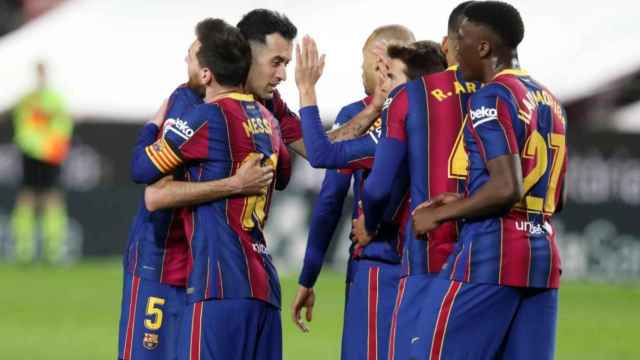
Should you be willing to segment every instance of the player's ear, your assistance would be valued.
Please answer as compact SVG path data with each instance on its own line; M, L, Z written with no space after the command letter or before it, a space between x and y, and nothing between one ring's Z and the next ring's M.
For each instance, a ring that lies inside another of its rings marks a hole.
M479 57L482 59L487 57L491 54L491 50L492 50L490 42L485 40L481 40L483 41L480 41L477 48Z
M445 35L442 40L441 44L441 48L446 57L447 54L449 49L448 48L449 44L448 43L448 35Z
M208 68L202 68L201 70L200 79L203 85L205 86L210 85L213 80L215 80L212 71Z

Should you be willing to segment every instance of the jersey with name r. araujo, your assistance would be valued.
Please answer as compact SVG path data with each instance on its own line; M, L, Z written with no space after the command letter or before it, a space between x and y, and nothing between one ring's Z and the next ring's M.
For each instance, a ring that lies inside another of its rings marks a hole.
M481 87L479 83L464 81L456 65L444 71L425 75L410 82L394 96L387 110L383 112L388 128L387 138L379 151L386 155L379 157L371 179L397 176L393 170L376 171L381 164L380 159L387 159L389 168L403 162L408 164L410 184L411 211L422 203L444 192L462 193L467 172L467 156L461 143L462 135L461 130L466 109L464 105L471 94ZM456 222L446 222L423 238L416 237L409 223L407 227L403 256L403 275L411 276L427 273L437 274L454 248L458 235L458 227ZM366 201L365 206L370 206L366 215L368 219L375 214L371 201Z
M464 143L469 155L469 174L467 182L467 193L472 195L489 180L489 173L485 163L502 155L520 155L525 197L506 213L490 217L465 219L456 251L456 256L451 259L447 273L453 280L481 283L491 283L517 287L558 288L561 269L560 258L551 218L561 197L567 165L567 156L565 134L566 116L558 100L545 88L528 76L524 71L510 69L500 73L470 99L467 119L464 131Z

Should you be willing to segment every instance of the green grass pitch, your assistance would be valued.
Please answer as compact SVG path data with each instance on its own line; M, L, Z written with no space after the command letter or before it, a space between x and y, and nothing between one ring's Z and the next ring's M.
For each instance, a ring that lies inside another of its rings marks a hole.
M0 359L29 360L116 359L117 337L122 275L119 260L85 262L71 267L55 268L44 266L22 267L0 264ZM640 349L637 344L640 333L640 282L614 285L603 283L564 281L561 290L556 359L580 360L597 359L640 359ZM295 276L283 277L283 323L285 359L323 360L339 359L344 287L342 273L324 272L316 286L317 298L310 334L302 334L292 325L289 306L297 286Z

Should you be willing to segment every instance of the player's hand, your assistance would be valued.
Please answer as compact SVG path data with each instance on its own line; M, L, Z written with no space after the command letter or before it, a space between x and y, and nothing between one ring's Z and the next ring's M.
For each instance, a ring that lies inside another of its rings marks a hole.
M167 110L168 104L168 99L165 99L158 110L157 111L152 120L151 120L147 123L152 123L158 127L159 128L161 128L164 121Z
M325 64L325 55L319 55L316 43L314 39L307 35L306 34L302 40L302 46L299 44L296 45L296 57L295 78L297 86L300 91L306 91L314 88L317 82L322 75Z
M371 106L379 113L381 112L384 104L388 97L392 85L392 81L388 74L381 71L377 71L376 74L377 78L376 82L376 86L374 89L374 93L371 102Z
M312 312L315 301L315 294L313 288L307 288L303 286L300 286L292 304L292 319L295 325L303 332L309 332L309 329L306 325L301 318L301 312L303 308L306 308L306 312L305 317L307 322L312 322Z
M414 209L413 214L418 210L425 207L439 207L462 199L463 198L462 194L449 192L445 192L439 194L431 199L420 204Z
M353 238L359 245L364 246L371 242L373 235L369 234L365 226L365 218L363 213L355 220L353 220L352 226Z
M247 158L238 169L232 178L234 179L234 186L238 194L247 195L262 195L266 193L274 177L274 168L270 165L262 165L263 154L255 154L258 156L252 156Z
M434 230L440 225L440 221L436 217L437 207L429 206L423 206L423 207L415 209L412 216L413 220L413 225L414 233L419 236L426 235L430 231Z
M372 99L371 104L378 112L380 112L387 98L389 93L392 89L392 80L390 76L390 60L386 54L386 42L377 42L372 50L376 57L376 85Z

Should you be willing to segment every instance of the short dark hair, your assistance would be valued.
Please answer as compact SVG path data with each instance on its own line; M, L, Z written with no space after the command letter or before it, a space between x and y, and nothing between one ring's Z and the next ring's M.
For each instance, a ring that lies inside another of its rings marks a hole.
M196 35L201 44L201 46L196 55L200 66L207 68L212 72L216 80L220 85L227 86L233 86L244 85L251 65L251 50L247 42L238 29L228 24L223 19L217 19L207 18L196 25Z
M465 8L464 15L469 21L489 27L500 39L503 45L511 49L516 49L524 37L524 24L519 12L516 8L509 4L501 1L479 1L471 4Z
M464 18L464 12L466 8L471 4L476 1L465 1L456 6L452 11L449 16L448 21L448 34L457 33L458 29Z
M237 26L248 41L255 41L264 44L266 40L266 36L270 34L277 33L287 40L293 40L297 34L297 29L293 23L283 14L278 12L266 9L254 9L243 16Z
M424 75L445 70L447 66L446 58L441 48L441 45L433 41L425 40L427 41L419 41L406 45L390 45L387 50L389 57L393 59L397 59L403 62L407 68L405 73L409 79L413 80Z

